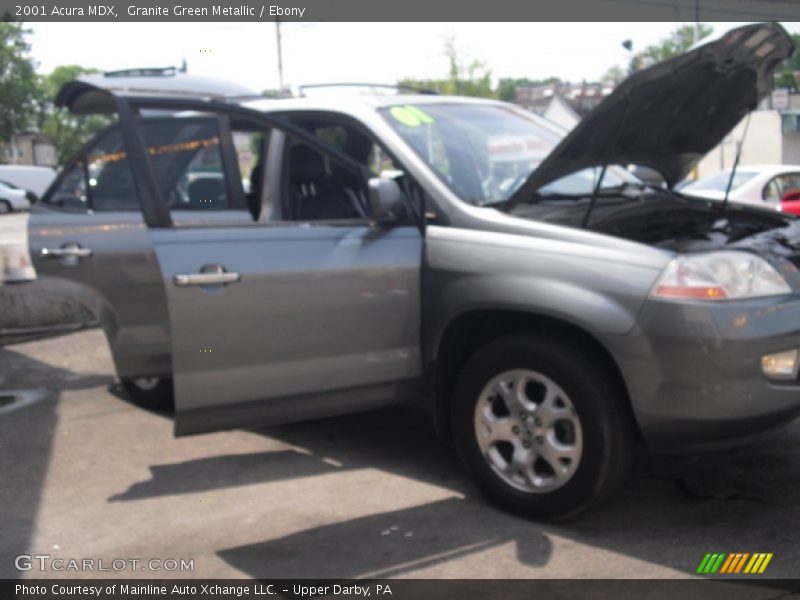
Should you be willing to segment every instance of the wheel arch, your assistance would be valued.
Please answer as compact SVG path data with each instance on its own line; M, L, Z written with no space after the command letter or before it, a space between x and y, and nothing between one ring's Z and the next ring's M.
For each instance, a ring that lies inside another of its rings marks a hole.
M618 364L606 346L594 335L581 326L556 317L511 309L476 309L459 314L448 323L434 349L429 366L433 418L438 433L446 439L450 439L450 407L456 379L463 366L478 349L495 340L509 335L523 333L535 336L557 337L568 342L603 366L619 390L624 408L634 427L637 438L642 443L643 438L634 414L628 388Z

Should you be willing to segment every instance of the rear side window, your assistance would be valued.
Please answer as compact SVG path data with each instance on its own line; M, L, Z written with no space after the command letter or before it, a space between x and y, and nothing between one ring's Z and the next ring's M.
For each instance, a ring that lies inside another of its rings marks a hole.
M230 208L228 185L222 159L220 131L216 119L171 119L142 123L141 130L163 196L167 201L170 210L222 210Z

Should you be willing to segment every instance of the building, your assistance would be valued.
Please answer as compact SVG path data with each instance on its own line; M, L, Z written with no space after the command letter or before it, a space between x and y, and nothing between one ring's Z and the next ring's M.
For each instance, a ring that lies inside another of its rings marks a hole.
M715 148L702 159L689 178L704 177L722 169L729 168L733 165L739 143L742 142L741 165L754 164L800 164L800 93L783 88L774 91L749 117L750 122L744 137L746 118ZM561 83L523 86L517 87L515 99L516 103L557 123L570 131L578 122L612 92L613 84L584 82L580 84Z
M778 89L768 98L764 100L758 110L753 111L749 117L750 121L745 134L748 117L742 120L732 132L713 150L702 159L697 168L697 177L704 177L722 169L731 168L734 163L739 143L742 145L741 150L740 165L757 164L800 164L800 93L792 93L785 89Z
M37 131L28 131L17 134L9 143L0 146L0 155L3 162L8 164L55 167L57 163L56 148L47 136Z
M517 86L514 102L540 115L546 116L570 129L581 118L590 112L607 96L612 92L614 86L609 83L588 82L584 81L578 84L566 83L561 82L557 83L523 86Z

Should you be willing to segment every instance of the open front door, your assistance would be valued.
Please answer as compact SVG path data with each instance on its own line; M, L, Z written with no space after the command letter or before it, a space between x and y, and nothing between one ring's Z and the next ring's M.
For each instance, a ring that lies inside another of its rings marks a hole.
M353 411L393 403L416 392L420 373L420 276L422 237L414 223L377 227L370 218L365 189L357 189L359 178L345 172L332 179L325 149L287 140L281 132L256 124L243 124L221 119L219 130L182 130L180 117L170 123L176 139L159 139L159 146L177 151L149 152L160 190L170 210L172 226L150 228L168 300L176 403L176 434L289 421ZM251 200L264 197L270 201L262 209ZM143 130L143 141L152 148L148 132Z

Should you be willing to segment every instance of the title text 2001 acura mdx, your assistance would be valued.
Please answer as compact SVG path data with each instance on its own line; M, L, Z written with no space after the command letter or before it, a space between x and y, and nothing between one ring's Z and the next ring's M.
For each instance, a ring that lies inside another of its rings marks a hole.
M170 71L113 73L71 82L56 100L76 113L115 112L119 120L89 143L64 170L30 218L30 247L42 287L66 279L104 326L119 375L130 392L143 403L165 398L174 386L177 434L334 415L427 396L439 428L452 438L465 464L485 494L504 506L544 518L571 514L607 495L622 480L636 444L676 449L719 443L785 423L800 411L800 274L800 224L791 216L646 187L619 165L643 165L659 171L669 187L679 181L770 91L774 67L794 49L782 27L766 23L733 30L716 42L634 74L565 137L556 126L515 106L499 102L429 95L349 96L243 101L239 91Z

